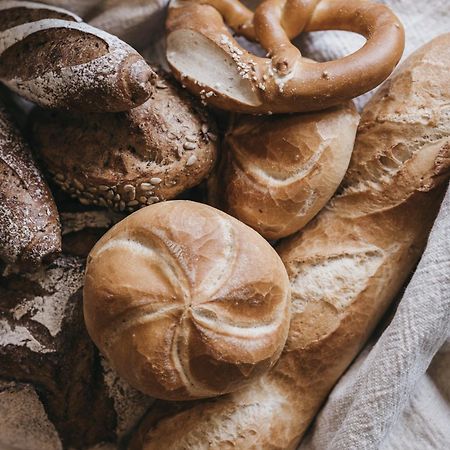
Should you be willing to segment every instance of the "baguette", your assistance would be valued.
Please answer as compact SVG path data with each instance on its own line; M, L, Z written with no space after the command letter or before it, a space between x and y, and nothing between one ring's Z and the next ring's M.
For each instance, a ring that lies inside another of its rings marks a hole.
M281 239L299 230L309 222L331 198L342 180L348 167L353 148L359 116L351 103L316 113L266 116L240 116L230 128L225 138L218 169L209 180L208 187L209 201L253 228L268 239Z
M287 344L277 365L265 376L252 386L216 401L189 405L169 416L162 410L152 412L142 424L129 449L201 449L213 448L266 449L294 449L333 386L357 354L417 262L423 250L450 175L450 81L447 73L450 68L450 33L435 39L412 55L394 77L383 86L364 110L354 153L341 191L317 217L302 231L281 243L277 249L288 270L292 291L292 320Z
M140 55L131 47L116 37L84 23L78 16L59 8L31 2L8 0L0 2L0 80L12 90L29 100L48 108L67 108L84 111L103 112L126 111L145 102L153 90L152 84L155 74Z
M39 265L44 262L50 262L61 250L61 233L57 209L51 194L39 170L36 166L28 146L0 100L0 260L7 265L22 269L28 269Z

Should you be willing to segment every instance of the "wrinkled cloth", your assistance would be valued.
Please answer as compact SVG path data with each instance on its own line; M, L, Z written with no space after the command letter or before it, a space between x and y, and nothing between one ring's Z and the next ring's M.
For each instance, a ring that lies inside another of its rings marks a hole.
M376 343L369 344L338 383L299 447L300 450L445 450L450 448L450 190L444 201L430 237L427 248L412 279L403 295L393 319ZM386 0L402 21L406 32L406 56L436 36L450 31L450 0ZM349 53L360 47L364 41L358 36L341 32L310 33L299 41L306 54L320 60L334 59ZM370 97L370 93L357 99L357 104L360 109Z

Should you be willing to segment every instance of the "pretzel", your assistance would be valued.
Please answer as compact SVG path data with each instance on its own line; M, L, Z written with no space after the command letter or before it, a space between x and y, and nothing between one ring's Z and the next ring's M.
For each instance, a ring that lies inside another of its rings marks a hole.
M320 110L343 102L371 90L388 77L400 59L404 48L404 31L400 22L388 7L363 0L265 0L252 12L236 0L171 0L167 22L167 59L175 75L189 90L198 95L208 104L227 110L250 113L278 113ZM315 62L303 57L298 49L290 41L302 32L330 30L350 31L363 35L367 40L364 46L353 54L329 62ZM269 57L259 57L250 53L237 42L228 29L227 25L238 34L258 42Z

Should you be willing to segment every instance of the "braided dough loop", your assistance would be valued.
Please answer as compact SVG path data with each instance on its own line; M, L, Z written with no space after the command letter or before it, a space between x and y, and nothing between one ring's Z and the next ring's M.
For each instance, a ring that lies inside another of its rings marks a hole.
M174 74L190 90L211 105L227 110L250 113L269 113L301 112L319 110L341 103L373 89L388 77L400 59L404 48L404 30L397 18L387 6L363 0L265 0L257 7L251 24L248 10L235 0L171 0L167 23L167 58ZM351 55L332 61L317 63L302 57L299 50L291 43L292 39L303 31L322 31L331 29L355 32L364 36L368 40L363 47ZM271 58L261 58L250 53L235 41L225 23L238 33L258 41Z

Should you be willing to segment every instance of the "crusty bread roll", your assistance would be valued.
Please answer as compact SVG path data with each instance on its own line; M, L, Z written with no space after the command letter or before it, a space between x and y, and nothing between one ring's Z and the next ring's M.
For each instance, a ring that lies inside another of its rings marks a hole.
M91 337L118 373L134 387L151 396L168 399L189 399L215 396L236 390L251 381L271 367L277 361L286 340L290 317L290 296L289 283L284 266L273 248L253 230L230 216L209 206L188 201L170 201L142 209L120 222L99 241L89 256L84 291L85 322Z
M198 102L170 79L158 75L155 92L146 103L125 113L107 114L76 114L57 111L36 110L31 119L32 134L37 154L58 185L85 205L100 205L120 211L131 212L138 208L175 197L187 189L199 184L212 170L216 158L217 148L215 124Z
M209 181L209 197L211 202L253 228L268 239L278 239L296 232L309 222L328 201L335 192L346 172L353 148L359 117L352 104L347 105L312 114L275 115L271 116L240 116L230 128L224 141L220 164L216 173Z
M450 81L448 74L450 67L450 33L434 40L411 56L400 71L376 94L364 111L349 172L345 178L343 191L303 230L281 244L278 250L288 270L292 291L292 320L287 344L278 363L269 373L247 388L213 402L204 402L167 417L152 413L136 435L130 449L202 449L236 448L240 450L259 449L295 449L303 434L333 386L360 349L415 265L424 247L450 173Z
M0 1L0 80L12 90L27 99L47 108L68 109L95 112L108 112L127 111L145 102L153 90L154 73L141 56L131 47L116 37L82 22L81 18L63 9L33 2L10 0Z
M0 260L5 264L18 267L26 270L52 260L61 250L61 233L57 209L49 189L40 171L35 164L29 147L12 120L10 115L0 99Z

